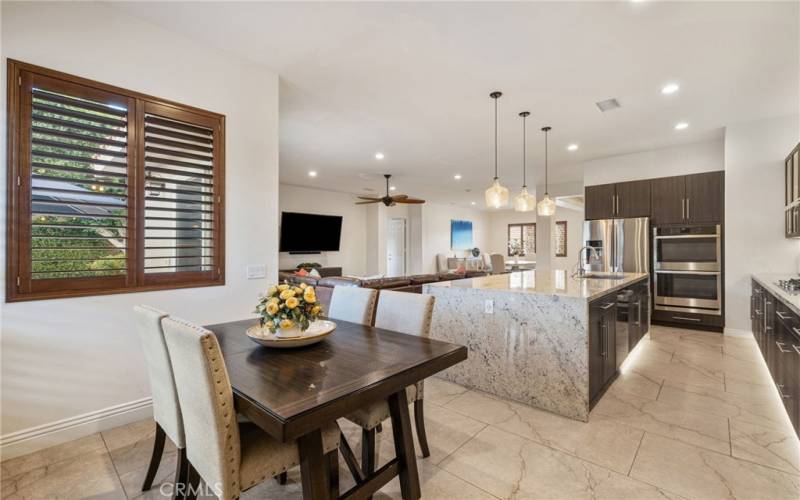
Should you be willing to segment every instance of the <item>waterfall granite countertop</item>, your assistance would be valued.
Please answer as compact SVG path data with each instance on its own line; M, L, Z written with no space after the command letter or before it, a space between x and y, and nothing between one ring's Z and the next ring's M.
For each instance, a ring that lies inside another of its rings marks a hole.
M752 278L761 285L765 287L768 291L785 304L796 314L800 315L800 294L790 292L779 287L776 283L779 280L786 280L794 278L797 279L797 275L777 274L760 273L758 274L752 274Z
M612 292L619 290L648 277L648 273L617 273L622 277L618 279L571 278L571 271L542 269L487 276L452 281L438 282L425 286L432 290L439 287L493 291L504 291L569 297L591 301Z

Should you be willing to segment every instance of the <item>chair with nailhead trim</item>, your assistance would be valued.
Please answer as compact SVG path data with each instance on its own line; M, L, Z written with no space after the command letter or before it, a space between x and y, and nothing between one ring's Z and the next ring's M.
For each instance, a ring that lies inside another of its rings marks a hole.
M153 412L153 417L156 424L152 456L142 487L142 491L150 490L163 455L166 436L172 441L178 450L175 478L175 484L185 483L185 461L186 455L184 430L172 368L161 324L161 320L168 316L166 312L147 306L135 306L137 332L141 341L151 387Z
M378 294L378 290L357 287L343 286L339 285L334 287L331 297L331 301L327 315L330 319L346 321L366 325L371 325L374 315L376 299Z
M430 295L382 290L379 293L374 325L375 327L423 337L429 336L435 297ZM374 472L377 460L376 449L376 433L380 432L382 422L390 417L388 401L378 401L347 416L346 418L362 427L362 472L367 476ZM423 380L406 388L408 403L414 402L414 413L417 435L423 457L430 456L424 423L423 403L424 389Z
M240 493L270 478L277 476L300 463L297 443L282 443L272 438L251 422L238 422L229 378L216 336L210 331L186 321L170 317L164 319L162 323L173 368L181 411L183 415L189 471L190 498L200 479L222 500L239 498ZM332 478L338 478L338 464L339 428L334 422L322 430L323 450L332 468Z

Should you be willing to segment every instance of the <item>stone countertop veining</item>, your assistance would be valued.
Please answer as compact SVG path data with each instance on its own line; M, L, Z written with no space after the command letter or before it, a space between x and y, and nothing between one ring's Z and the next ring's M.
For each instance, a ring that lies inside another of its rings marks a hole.
M765 273L751 274L754 280L766 288L770 292L790 308L796 314L800 315L800 294L793 294L777 286L776 282L779 280L785 280L799 277L796 275Z
M649 276L647 273L617 273L623 276L619 279L572 278L570 271L563 270L537 269L538 270L521 271L503 274L432 283L424 286L434 288L471 289L553 295L581 299L590 301L607 294L626 287Z

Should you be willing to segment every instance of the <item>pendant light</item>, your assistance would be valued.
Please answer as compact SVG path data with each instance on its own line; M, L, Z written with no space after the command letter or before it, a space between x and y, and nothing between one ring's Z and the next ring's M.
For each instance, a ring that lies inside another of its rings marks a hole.
M514 200L514 210L520 212L528 212L533 210L536 206L536 199L534 195L529 194L526 183L526 119L530 114L530 112L525 111L518 114L523 120L523 183L521 192Z
M538 216L551 216L555 213L556 205L555 201L549 197L548 190L548 146L547 142L548 134L552 127L546 126L541 129L545 134L545 173L546 177L545 192L544 198L537 204L537 212Z
M499 183L498 170L498 116L497 103L499 98L503 93L496 91L489 95L494 101L494 154L495 174L492 185L485 191L485 202L487 207L492 208L502 208L508 205L509 197L509 191Z

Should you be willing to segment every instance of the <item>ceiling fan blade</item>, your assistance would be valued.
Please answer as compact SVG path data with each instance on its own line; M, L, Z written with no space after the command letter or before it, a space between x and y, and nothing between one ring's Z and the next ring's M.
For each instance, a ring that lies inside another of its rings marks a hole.
M371 197L361 196L356 197L363 200L378 201L379 201L382 199L380 198Z
M403 194L399 194L397 195L393 195L392 198L396 200L409 198L408 195Z
M364 201L354 203L357 205L378 203L382 200L373 200L369 201Z
M406 198L404 199L400 199L394 200L397 202L395 203L408 204L424 204L425 200L413 198Z

